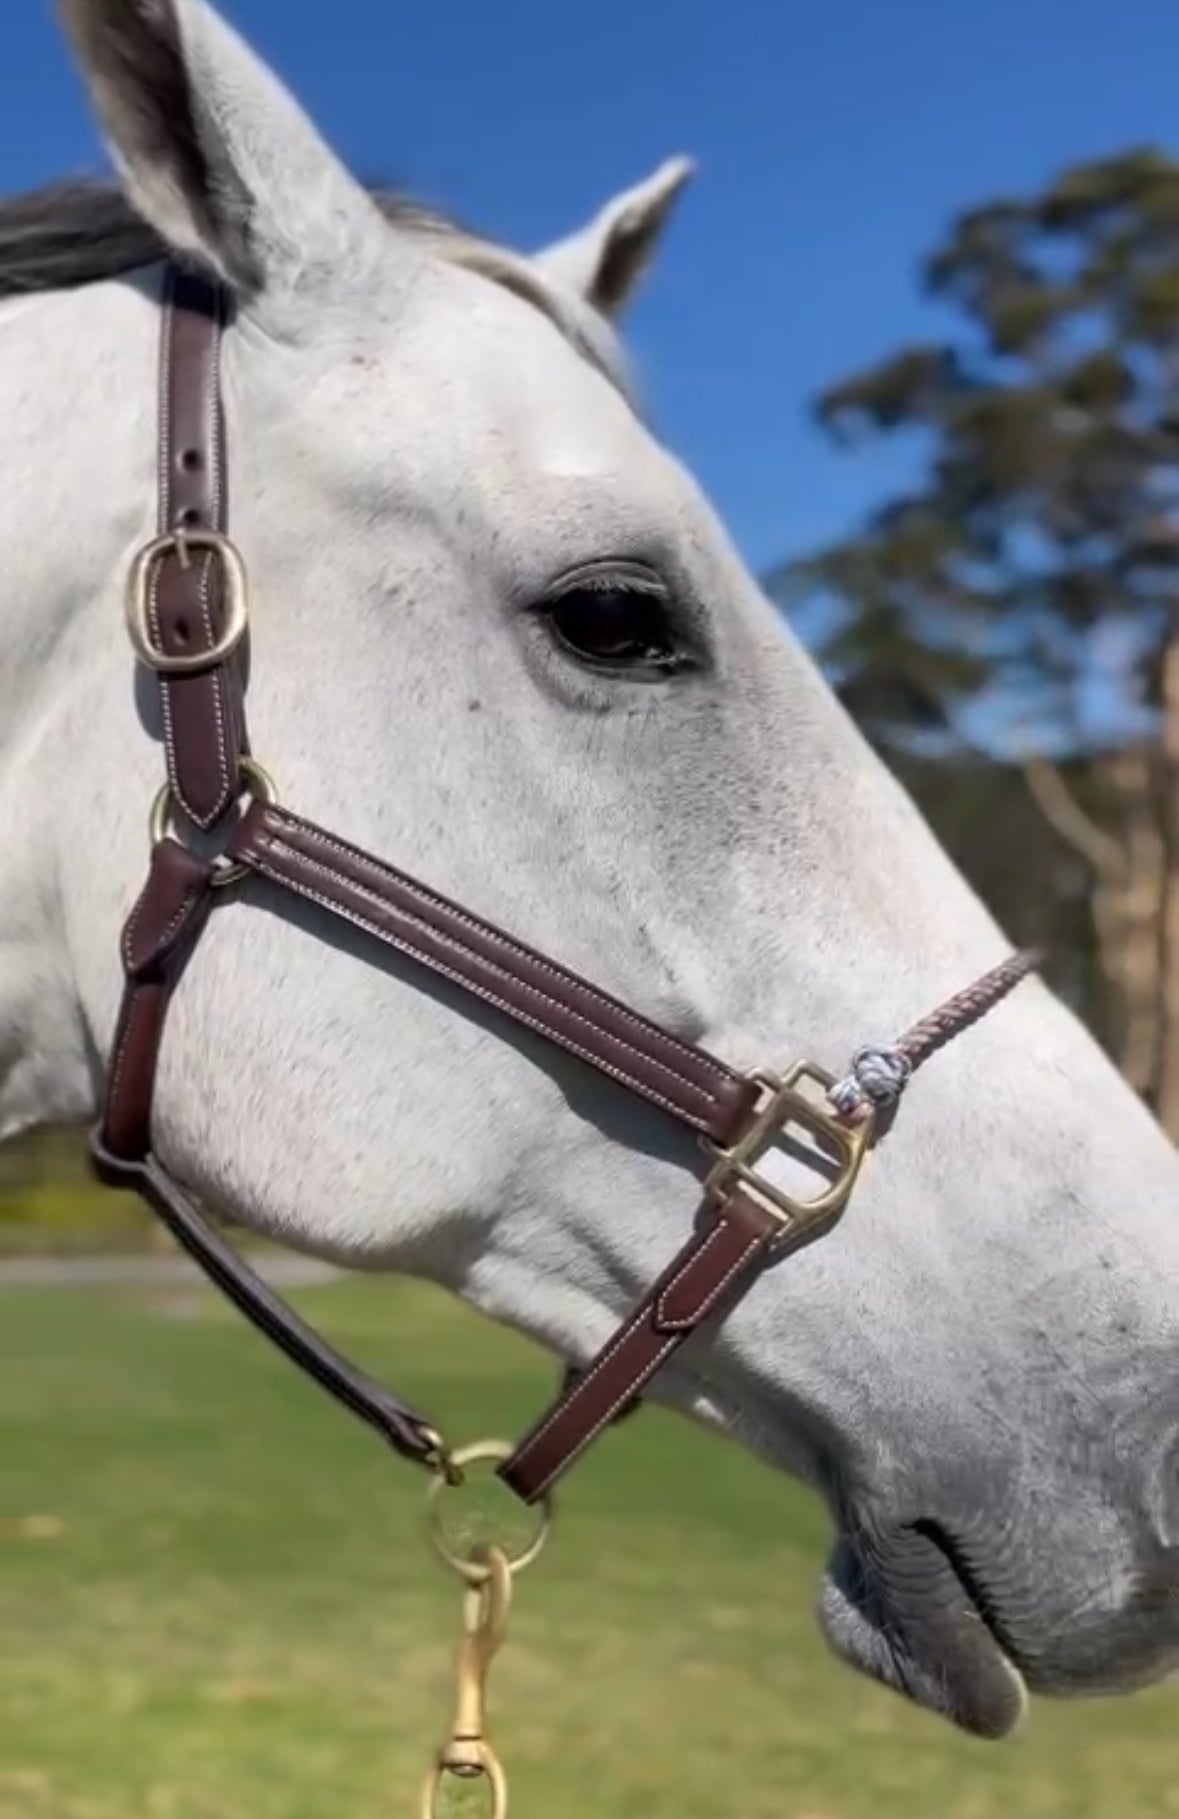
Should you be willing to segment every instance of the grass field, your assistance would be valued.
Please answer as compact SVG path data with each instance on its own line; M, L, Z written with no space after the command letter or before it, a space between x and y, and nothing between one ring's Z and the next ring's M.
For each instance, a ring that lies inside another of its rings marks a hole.
M423 1542L420 1477L332 1407L206 1293L61 1291L1 1293L5 1582L0 1759L0 1812L16 1819L412 1819L421 1771L446 1719L459 1596ZM971 1743L834 1664L817 1637L810 1609L827 1539L823 1515L808 1497L683 1423L649 1412L610 1437L570 1481L549 1551L518 1584L511 1636L492 1677L492 1729L512 1779L513 1819L873 1819L1156 1819L1179 1814L1179 1695L1170 1687L1123 1702L1037 1707L1022 1737L1002 1747ZM418 1286L367 1282L302 1293L297 1301L337 1338L464 1436L516 1429L552 1384L552 1368L531 1349Z

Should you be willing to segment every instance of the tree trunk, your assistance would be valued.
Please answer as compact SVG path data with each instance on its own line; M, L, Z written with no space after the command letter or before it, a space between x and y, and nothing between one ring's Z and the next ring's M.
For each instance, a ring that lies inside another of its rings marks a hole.
M1160 1035L1160 922L1164 849L1158 824L1151 753L1147 747L1128 747L1091 761L1107 806L1109 827L1096 820L1077 799L1059 768L1048 760L1032 758L1023 768L1028 787L1047 823L1087 862L1092 874L1091 913L1099 963L1113 999L1112 1033L1108 1040L1117 1066L1135 1090L1152 1102L1157 1089Z
M1160 926L1159 1033L1154 1100L1157 1116L1172 1140L1179 1142L1179 630L1174 630L1164 653L1161 676L1162 731L1160 747L1158 811L1163 853Z
M1161 966L1163 957L1160 936L1163 894L1164 845L1158 821L1153 756L1148 747L1130 747L1101 762L1114 802L1114 812L1120 827L1124 863L1120 877L1099 879L1095 885L1093 910L1105 968L1119 996L1121 1033L1115 1058L1129 1083L1153 1105L1157 1097L1161 1034Z

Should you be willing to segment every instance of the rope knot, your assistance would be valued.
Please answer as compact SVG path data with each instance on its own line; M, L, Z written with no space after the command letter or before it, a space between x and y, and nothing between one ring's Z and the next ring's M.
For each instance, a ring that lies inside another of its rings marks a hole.
M867 1045L857 1050L851 1061L849 1073L833 1085L829 1093L830 1102L843 1117L854 1117L869 1107L881 1107L893 1104L899 1099L912 1073L912 1061L899 1045Z

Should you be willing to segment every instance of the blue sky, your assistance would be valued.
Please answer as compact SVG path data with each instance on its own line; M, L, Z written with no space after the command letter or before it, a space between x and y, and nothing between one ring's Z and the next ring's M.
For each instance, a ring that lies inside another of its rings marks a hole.
M821 384L938 325L917 297L916 263L956 207L1039 183L1064 162L1150 140L1175 150L1179 138L1179 4L1171 0L993 0L978 9L941 0L833 0L805 7L794 0L581 0L225 0L224 10L276 67L352 166L408 184L524 249L557 237L672 151L695 154L701 167L631 318L631 335L654 422L702 480L747 558L758 568L850 528L899 471L896 456L833 453L807 420L807 403ZM100 166L102 155L48 0L5 0L4 58L0 59L0 189Z

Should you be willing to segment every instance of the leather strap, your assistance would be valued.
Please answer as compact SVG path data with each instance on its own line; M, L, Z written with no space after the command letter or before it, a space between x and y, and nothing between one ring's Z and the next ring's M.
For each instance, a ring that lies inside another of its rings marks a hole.
M228 855L286 891L291 891L441 974L655 1104L686 1126L719 1142L731 1141L747 1123L758 1092L753 1084L701 1049L690 1047L577 976L395 869L278 805L253 802L230 836ZM499 1471L507 1484L528 1503L536 1500L562 1475L599 1432L632 1407L650 1378L762 1260L767 1245L781 1230L780 1223L745 1194L735 1193L720 1207L706 1200L699 1227L625 1324L585 1371L569 1375L554 1404Z
M652 1103L693 1130L723 1145L745 1127L757 1097L757 1086L702 1049L688 1045L579 977L401 872L279 806L254 801L234 829L228 847L230 858L359 928L383 944L412 957Z
M266 1338L342 1405L373 1428L400 1455L416 1463L442 1464L438 1435L427 1420L340 1355L281 1298L223 1238L153 1155L131 1160L108 1149L99 1134L91 1137L90 1156L97 1175L109 1185L136 1192L156 1213L205 1274Z
M220 372L220 349L226 309L226 293L195 273L169 268L165 283L160 369L159 532L225 531L228 510ZM239 651L197 673L158 675L168 778L174 797L189 818L203 830L217 825L239 795L239 759L247 753ZM168 656L188 656L213 649L225 623L224 572L215 554L197 549L186 555L173 551L158 558L151 575L148 613L153 643Z
M110 1064L102 1142L112 1153L137 1161L148 1154L155 1078L169 1001L185 962L206 921L212 901L212 865L167 838L154 846L147 880L125 926L121 943L125 987Z
M353 1413L368 1423L399 1453L420 1463L439 1459L439 1440L429 1422L343 1358L265 1283L220 1234L149 1150L153 1088L167 1012L186 960L207 917L212 900L212 867L169 839L154 848L148 880L126 925L122 945L126 982L116 1036L103 1126L90 1137L90 1157L97 1174L106 1184L137 1193L152 1208L209 1279L289 1358Z
M777 1221L754 1201L736 1190L719 1210L706 1201L701 1225L584 1372L577 1373L497 1472L525 1503L532 1503L548 1492L603 1429L627 1411L657 1371L664 1367L681 1345L746 1289L781 1229Z
M170 998L210 910L225 858L316 904L486 1001L718 1145L729 1145L751 1127L759 1087L708 1053L681 1040L573 973L396 869L276 805L252 801L229 835L220 869L168 837L156 843L146 884L123 932L125 983L101 1128L90 1141L94 1167L104 1180L140 1193L207 1275L269 1339L325 1389L408 1458L438 1466L440 1441L428 1422L330 1348L237 1254L151 1153L151 1116L155 1076ZM690 1336L748 1286L782 1228L772 1212L735 1184L720 1202L706 1197L697 1229L633 1313L585 1371L569 1373L557 1398L501 1469L501 1477L528 1503L540 1498L602 1429L629 1409L654 1374ZM172 271L166 283L161 361L160 522L162 533L223 529L227 517L218 362L225 299L199 275ZM194 673L160 676L169 782L180 807L200 828L216 827L242 796L241 760L247 753L241 671L237 652ZM155 649L168 655L213 649L225 624L220 557L188 549L181 536L157 557L150 581L148 626Z

